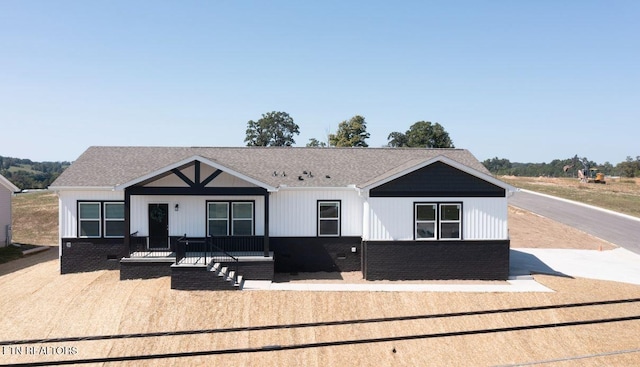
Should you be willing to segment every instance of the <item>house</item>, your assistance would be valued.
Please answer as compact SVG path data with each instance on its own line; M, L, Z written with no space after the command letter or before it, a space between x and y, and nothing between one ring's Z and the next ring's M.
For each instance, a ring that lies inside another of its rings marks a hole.
M11 244L11 234L12 212L12 205L11 205L13 193L19 192L21 190L13 184L7 179L4 176L0 175L0 247L4 247Z
M494 178L469 151L461 149L244 147L232 148L196 147L90 147L50 186L59 196L61 274L108 269L120 269L120 279L149 278L171 275L172 289L226 289L223 280L238 278L271 280L275 272L360 271L365 279L507 279L509 269L509 239L507 223L507 198L513 187Z

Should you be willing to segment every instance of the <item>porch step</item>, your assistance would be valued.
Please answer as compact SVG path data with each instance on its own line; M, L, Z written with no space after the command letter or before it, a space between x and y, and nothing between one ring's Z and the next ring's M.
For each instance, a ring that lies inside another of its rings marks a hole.
M235 270L230 270L227 266L222 266L221 263L214 263L209 266L209 271L216 273L217 276L222 277L225 281L230 283L233 287L241 291L244 285L244 280L242 275L237 275Z

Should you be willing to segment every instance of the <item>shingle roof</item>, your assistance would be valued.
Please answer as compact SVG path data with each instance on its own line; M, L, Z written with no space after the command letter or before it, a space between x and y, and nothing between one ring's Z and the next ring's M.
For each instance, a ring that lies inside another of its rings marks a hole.
M89 147L69 168L67 168L50 187L112 187L135 180L143 176L195 156L200 156L249 177L273 187L283 186L294 187L344 187L350 185L360 186L376 178L380 178L397 172L399 168L412 166L441 155L482 173L490 175L484 166L466 149L373 148L321 148L299 147L101 147ZM303 174L303 171L311 172L311 176Z

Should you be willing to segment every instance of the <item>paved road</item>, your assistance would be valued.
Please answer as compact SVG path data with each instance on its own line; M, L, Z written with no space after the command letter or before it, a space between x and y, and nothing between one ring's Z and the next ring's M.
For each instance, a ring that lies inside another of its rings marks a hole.
M640 255L640 220L635 220L589 207L524 191L519 191L509 198L509 204L532 212L568 225L620 246L635 253Z

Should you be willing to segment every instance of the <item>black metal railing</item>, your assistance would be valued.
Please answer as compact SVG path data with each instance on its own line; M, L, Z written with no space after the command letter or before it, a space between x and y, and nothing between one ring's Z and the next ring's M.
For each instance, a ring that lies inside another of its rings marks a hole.
M129 257L167 257L172 255L173 251L170 247L164 248L149 248L148 240L148 236L138 236L137 233L139 232L133 232L129 237Z
M238 256L261 256L263 253L263 238L256 236L228 236L188 237L185 235L177 240L175 248L176 262L189 263L196 263L200 261L208 265L212 260L215 262L233 262Z
M264 251L264 237L260 236L210 236L211 244L224 252L234 254L241 254L244 256L262 256Z

